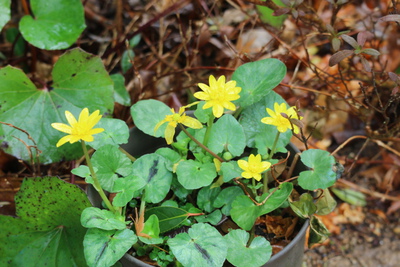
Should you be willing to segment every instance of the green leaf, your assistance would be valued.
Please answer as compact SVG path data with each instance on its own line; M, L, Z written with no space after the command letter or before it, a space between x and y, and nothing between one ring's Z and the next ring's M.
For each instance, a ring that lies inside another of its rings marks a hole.
M217 122L213 124L210 133L209 141L207 145L210 150L217 154L225 151L229 151L233 156L240 156L243 152L246 145L246 139L244 131L242 127L234 117L230 114L226 114L221 117ZM229 129L229 131L226 130Z
M94 207L89 207L82 211L81 218L81 223L83 227L90 228L96 228L106 230L121 230L126 228L126 223L125 225L124 217L115 214L108 210L104 210Z
M169 107L162 102L156 100L151 99L147 100L143 100L136 103L131 107L131 114L134 122L137 128L138 128L145 133L152 136L159 137L164 137L164 132L166 128L167 123L163 124L155 133L154 128L160 121L164 120L166 115L172 114Z
M157 149L155 153L160 155L164 157L166 160L166 166L168 170L173 171L174 167L174 165L180 161L181 159L181 157L178 152L175 151L170 148L164 147L165 148L161 148Z
M189 189L196 189L210 185L217 174L214 163L205 163L203 164L197 161L190 160L180 162L177 168L176 172L179 182L184 188Z
M279 104L286 103L283 98L273 91L272 91L260 101L244 109L239 122L245 130L247 141L247 146L259 149L257 153L264 154L268 153L267 149L272 147L278 131L276 126L264 124L260 120L265 117L269 117L266 108L274 109L274 104L275 102ZM286 152L286 146L289 144L292 134L289 130L284 133L280 133L279 139L276 148L275 152Z
M91 184L95 187L96 190L100 190L94 185L93 177L92 179L91 173L89 167L84 165L80 165L80 166L71 170L71 173L80 177L85 178L85 182ZM95 167L93 167L95 173L99 170Z
M94 136L94 142L87 143L93 148L98 149L103 146L108 144L119 147L120 144L125 144L128 142L129 134L129 129L127 125L124 121L118 119L110 118L102 118L96 126L96 128L103 128L104 130L103 132L99 133Z
M270 259L272 252L272 247L268 241L263 237L259 236L254 238L249 246L247 244L249 240L250 235L246 231L239 229L235 230L231 230L224 238L228 246L227 260L235 266L240 267L255 267L262 266Z
M197 222L202 223L207 223L207 222L211 224L212 225L216 225L220 222L222 218L222 214L220 210L218 209L210 213L205 215L196 216L195 218Z
M295 213L300 217L304 219L309 218L316 212L317 208L315 204L314 203L314 198L309 193L305 193L301 195L299 200L297 201L290 202L290 206Z
M131 62L133 59L135 55L134 51L130 49L123 51L123 53L121 59L121 67L122 71L124 74L132 67L132 63Z
M159 226L161 234L162 233L166 232L178 227L180 225L189 217L189 215L187 211L183 209L177 207L167 206L158 206L160 207L156 207L145 210L145 219L149 219L148 218L153 215L156 215L159 221Z
M218 266L222 266L225 260L227 252L227 247L226 242L219 232L212 226L203 223L199 223L192 226L187 233L181 233L170 239L167 242L170 248L177 259L184 266L206 266L211 267Z
M17 219L9 216L0 215L0 249L1 253L0 262L0 266L85 266L85 261L82 243L86 230L80 223L80 215L83 210L91 205L85 194L81 189L74 185L67 183L56 177L39 177L35 178L25 178L19 191L15 197Z
M142 233L149 235L151 238L152 239L157 239L159 238L160 230L159 225L159 221L157 216L153 214L154 215L149 216L149 218L145 221L145 225L142 231Z
M145 201L152 203L158 203L162 201L170 190L172 179L172 174L166 167L166 160L161 156L156 153L143 155L134 162L133 167L135 175L142 179L146 184L144 188L145 194Z
M283 24L287 17L287 15L274 16L273 13L274 11L266 6L256 5L257 10L259 11L261 20L265 23L267 23L272 26L276 28L280 28L284 25ZM271 1L273 2L278 6L284 6L284 4L279 0L275 0Z
M114 98L115 102L125 106L129 106L131 105L131 101L130 96L128 92L125 87L125 77L120 74L114 74L109 77L113 80L114 84Z
M261 199L264 200L269 197L267 201L263 205L259 206L255 205L249 197L245 195L238 196L232 203L231 216L233 220L238 226L247 231L249 231L252 227L259 216L266 214L278 208L287 200L293 189L293 184L286 182L281 184L277 190L271 189L272 195L269 196L269 193L264 194Z
M227 162L222 162L221 165L221 173L223 176L223 178L224 182L228 182L234 178L239 177L240 177L243 170L238 166L237 161L231 161Z
M129 175L129 176L115 180L114 186L112 192L118 192L118 194L114 197L113 201L113 205L117 207L123 207L130 201L131 201L134 196L134 193L139 190L143 188L146 184L144 180L134 175Z
M344 201L350 204L358 206L362 206L362 207L366 206L366 196L362 193L358 191L353 190L348 188L343 189L335 188L331 188L332 192L339 198Z
M40 162L44 164L64 160L76 159L82 155L81 145L76 143L72 145L68 143L58 148L55 145L60 138L67 135L52 128L50 124L54 122L68 123L65 117L65 110L69 110L77 118L82 109L87 107L91 113L98 109L103 115L112 114L114 102L112 98L113 84L100 58L84 52L79 49L73 49L61 56L53 68L53 87L41 90L37 90L35 86L21 70L8 66L0 70L0 121L6 122L25 130L36 142L39 149L46 152L40 154ZM30 146L35 145L25 133L8 126L0 125L0 137L6 152L26 161L30 161L30 156L25 145L18 138ZM36 152L32 151L35 160Z
M308 171L302 171L299 176L298 181L299 185L304 189L309 190L324 189L329 187L333 185L337 179L336 174L334 170L335 162L335 158L328 152L323 150L315 149L310 149L303 152L300 156L301 161L307 166L312 169Z
M230 187L224 188L219 194L215 200L214 199L213 206L216 208L222 208L221 210L224 215L229 216L230 216L230 211L232 206L232 202L236 199L237 196L244 195L243 190L240 188L236 186L232 186Z
M19 28L12 27L5 29L6 33L6 38L8 42L13 43L14 47L14 55L18 56L22 56L25 52L26 48L25 46L25 42L23 38L20 38L20 33L18 29ZM2 13L1 10L0 13ZM7 1L9 0L5 0Z
M337 205L337 203L335 199L332 196L329 189L324 189L321 194L321 196L317 199L316 204L317 209L316 212L317 215L326 215L330 213L334 210Z
M0 31L1 31L5 24L10 20L11 16L10 17L11 12L10 8L11 4L11 0L0 0Z
M198 192L197 199L197 206L201 209L209 213L213 211L215 208L213 204L216 198L221 191L221 187L216 187L211 189L210 187L204 187Z
M87 232L83 241L85 258L89 266L111 266L121 259L126 252L131 248L131 246L137 242L137 237L134 232L128 229L120 230L110 230L110 231L94 228L90 228Z
M21 33L26 40L33 45L41 49L53 50L64 49L72 45L78 38L86 26L85 23L83 6L81 0L53 0L50 5L47 0L30 0L30 6L34 17L27 15L22 18L19 25Z
M244 64L237 68L231 79L237 81L237 86L242 88L240 94L240 98L235 102L242 107L247 107L261 100L279 84L286 75L286 66L279 60L273 58L270 58Z
M98 170L96 173L98 179L103 189L112 192L114 186L114 182L118 179L119 175L124 176L129 176L132 172L132 164L131 160L116 147L112 145L106 145L101 147L93 154L91 159L93 164Z

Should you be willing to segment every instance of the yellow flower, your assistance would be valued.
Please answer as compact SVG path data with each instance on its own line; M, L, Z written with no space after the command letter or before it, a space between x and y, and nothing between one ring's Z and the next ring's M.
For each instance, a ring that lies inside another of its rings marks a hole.
M167 122L168 122L168 124L165 131L165 138L167 142L167 144L171 144L173 140L173 138L175 134L175 128L177 127L178 123L182 124L190 128L197 129L199 129L203 127L203 126L200 121L194 118L188 116L184 113L185 109L186 108L194 105L198 103L199 102L196 102L186 106L180 107L178 113L175 113L174 109L171 109L172 115L166 115L165 119L161 121L155 126L154 131L155 132L157 131L160 126Z
M236 81L230 81L225 84L225 76L220 76L217 81L214 76L210 74L209 81L209 86L200 82L198 85L204 92L197 92L193 95L198 99L206 101L205 105L202 107L205 109L212 107L213 114L217 118L221 117L224 111L224 108L234 111L237 107L231 102L240 98L239 94L241 90L241 87L236 87Z
M93 141L93 135L105 130L102 128L93 128L99 121L103 115L99 115L99 110L94 111L90 116L89 113L88 108L84 108L80 113L78 121L76 119L70 111L65 111L65 115L70 126L62 123L52 123L51 126L57 130L69 134L69 135L62 137L55 146L59 147L69 141L71 144L81 140L89 142Z
M282 133L286 132L288 129L292 129L293 128L294 133L297 134L299 133L299 127L295 124L290 122L290 119L295 119L300 120L304 117L298 116L293 106L288 109L285 103L283 103L279 105L278 103L274 103L274 110L272 110L268 108L266 108L267 113L271 116L270 117L266 117L260 120L264 123L276 126L278 131ZM281 115L284 114L286 115Z
M238 164L240 168L244 170L241 175L243 177L248 179L253 178L260 182L261 179L261 173L262 173L270 168L271 164L270 162L262 161L261 160L261 155L259 154L255 155L251 154L248 159L248 161L242 160L238 160Z

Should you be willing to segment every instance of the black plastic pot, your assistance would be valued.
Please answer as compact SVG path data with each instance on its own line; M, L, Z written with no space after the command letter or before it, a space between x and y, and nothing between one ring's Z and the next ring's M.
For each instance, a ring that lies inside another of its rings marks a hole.
M262 267L301 267L304 253L304 248L306 233L310 222L306 220L301 227L295 238L283 249L279 252L271 257L271 259ZM130 137L127 144L120 146L135 157L138 157L145 154L153 152L159 148L167 146L163 138L155 138L145 134L136 128L131 128ZM129 254L127 252L120 261L124 267L151 267L153 266L143 262ZM88 195L94 206L101 206L101 199L94 197L98 195L93 187L88 187ZM299 160L294 169L293 175L298 175L299 172L308 169ZM294 145L289 144L287 148L291 153L289 161L293 160L294 155L299 151Z

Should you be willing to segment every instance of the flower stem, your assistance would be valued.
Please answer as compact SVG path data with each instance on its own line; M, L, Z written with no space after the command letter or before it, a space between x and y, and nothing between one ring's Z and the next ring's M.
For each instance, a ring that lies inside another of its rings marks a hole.
M82 139L81 141L82 147L85 157L86 161L92 176L94 182L94 186L97 191L98 191L100 196L109 210L114 213L116 212L116 211L105 194L100 184L95 172L90 158L84 141Z
M207 123L206 133L205 134L203 144L204 142L204 146L208 146L207 145L209 138L212 126L213 126L214 122L214 116L215 115L211 114L208 122Z
M267 160L273 159L272 158L275 153L276 147L280 136L280 132L278 131L275 138L274 142L271 148L271 150L268 156ZM263 181L263 193L266 193L268 190L268 172L264 174ZM273 170L268 170L271 171Z
M125 154L132 162L135 162L136 160L136 158L134 157L129 153L121 147L119 147L119 150Z
M203 149L209 153L214 157L216 158L221 162L225 162L225 160L220 157L199 141L192 135L180 124L179 125L180 127L185 134L190 138L198 145Z

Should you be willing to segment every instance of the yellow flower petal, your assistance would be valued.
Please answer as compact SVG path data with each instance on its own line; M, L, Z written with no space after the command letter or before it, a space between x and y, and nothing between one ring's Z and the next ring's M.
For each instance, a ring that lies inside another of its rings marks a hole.
M286 132L288 129L293 130L294 133L297 134L300 132L299 127L291 122L290 119L296 119L300 120L303 118L298 116L293 106L288 109L285 103L278 104L276 101L274 104L274 111L268 108L266 110L270 117L266 117L261 119L261 122L267 124L271 125L276 126L278 131L282 133ZM285 116L281 115L285 113Z
M181 123L186 126L193 129L199 129L203 128L203 126L201 122L194 118L188 116L187 115Z
M261 178L261 173L265 172L266 170L270 168L271 164L270 162L263 162L260 154L256 155L251 154L248 159L248 161L242 160L238 160L238 164L239 166L243 171L241 174L243 178L247 178L248 179L253 178L257 180L258 182Z
M165 137L167 144L171 144L173 142L173 138L175 134L175 127L173 125L169 124L168 124L165 131Z
M69 134L69 135L63 137L57 142L56 146L59 147L67 142L74 143L80 140L86 141L90 142L93 141L93 135L104 131L104 128L97 128L93 129L94 125L98 123L102 116L99 114L99 110L97 110L90 115L89 114L89 110L85 107L81 112L77 121L71 112L65 110L65 115L67 120L70 125L68 125L61 123L52 123L51 126L57 130Z

